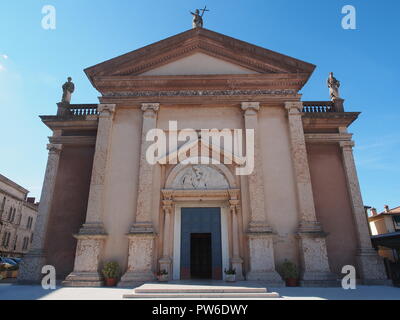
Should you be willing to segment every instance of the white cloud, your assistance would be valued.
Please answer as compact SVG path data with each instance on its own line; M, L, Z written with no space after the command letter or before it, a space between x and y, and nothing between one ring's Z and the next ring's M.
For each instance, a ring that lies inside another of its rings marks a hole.
M0 72L7 70L6 69L1 63L0 66Z
M8 55L4 54L2 54L1 57L6 60L7 58L8 60Z

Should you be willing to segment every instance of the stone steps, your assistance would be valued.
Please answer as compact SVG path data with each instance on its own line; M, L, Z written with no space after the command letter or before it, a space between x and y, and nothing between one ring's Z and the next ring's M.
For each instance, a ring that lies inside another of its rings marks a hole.
M195 285L173 284L144 284L144 285L134 290L132 294L125 294L122 298L131 299L244 299L242 298L251 299L261 299L280 298L279 294L274 292L268 292L266 288L260 287L235 286L217 285Z

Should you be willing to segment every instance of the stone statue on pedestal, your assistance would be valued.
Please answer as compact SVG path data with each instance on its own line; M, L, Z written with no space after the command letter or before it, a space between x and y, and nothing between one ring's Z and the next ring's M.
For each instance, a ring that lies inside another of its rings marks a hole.
M68 81L64 83L62 87L63 91L62 99L61 102L63 103L70 104L71 100L72 93L74 92L75 88L75 86L73 82L71 77L68 77Z
M340 85L340 81L339 81L333 76L333 72L330 72L329 77L327 81L327 84L330 91L330 96L332 101L337 98L341 99L340 98L339 89Z
M193 19L192 26L194 28L203 28L203 17L205 12L208 11L205 6L205 8L203 9L196 9L195 13L191 12L189 12L193 15ZM202 11L202 13L199 12Z

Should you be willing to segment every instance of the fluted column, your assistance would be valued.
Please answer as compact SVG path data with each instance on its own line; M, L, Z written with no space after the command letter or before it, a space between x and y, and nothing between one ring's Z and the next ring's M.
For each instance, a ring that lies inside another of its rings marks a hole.
M46 254L44 250L47 228L51 210L59 164L60 156L62 149L62 144L48 144L47 147L49 151L48 158L41 195L37 218L35 228L33 235L33 242L29 253L25 255L21 263L19 271L18 280L20 282L40 282L43 276L41 272L42 267L46 264Z
M343 162L347 183L355 224L357 234L358 244L357 260L358 262L359 271L365 284L380 284L388 282L384 266L382 259L378 256L377 251L373 249L368 228L368 223L365 214L355 163L353 153L354 141L343 141L339 143L342 151Z
M140 282L154 280L153 260L154 254L154 241L155 235L152 220L152 211L153 205L152 201L153 189L153 176L154 166L147 161L146 156L146 151L153 142L146 141L146 136L149 130L157 128L157 114L159 107L159 103L143 103L141 109L143 113L141 148L140 154L137 204L135 216L135 222L131 228L128 235L129 239L128 268L119 285L122 286L134 285Z
M172 240L171 235L172 218L173 210L173 202L171 198L167 198L163 200L163 207L162 205L164 216L163 249L163 255L159 262L160 270L166 270L168 273L170 280L171 278L172 270L171 266L172 262L171 253L171 244ZM165 192L164 195L165 198Z
M236 270L236 280L244 280L243 273L243 260L240 255L239 242L239 227L240 205L240 201L237 196L236 192L234 193L230 192L230 198L229 202L232 221L232 253L231 262L232 268Z
M328 260L325 236L327 235L322 231L321 226L317 219L315 210L311 179L309 168L301 114L303 106L302 102L287 102L285 105L288 113L292 158L295 176L295 180L297 192L297 198L299 213L299 226L298 233L300 244L300 254L302 266L302 280L304 285L310 284L315 286L320 282L333 281L336 277L331 273Z
M283 281L275 269L273 238L272 228L268 224L268 215L265 208L264 197L265 199L264 188L264 181L262 167L262 154L260 146L260 139L258 129L258 113L261 105L257 102L242 102L241 107L244 113L245 130L254 130L254 170L248 177L248 182L250 206L250 219L248 231L249 253L249 263L250 269L246 276L246 280L262 280L267 281L272 285L281 285Z
M115 104L100 104L98 107L99 119L95 150L87 209L86 220L76 237L78 240L73 273L69 274L63 284L67 286L101 286L103 283L102 276L99 271L100 258L103 250L106 233L103 223L104 209L105 188L108 160L115 108Z

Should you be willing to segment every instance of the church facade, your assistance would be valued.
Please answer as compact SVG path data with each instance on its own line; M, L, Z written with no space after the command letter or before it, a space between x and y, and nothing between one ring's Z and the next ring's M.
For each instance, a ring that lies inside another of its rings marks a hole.
M59 103L57 116L41 116L42 120L53 132L48 145L49 155L32 249L22 263L19 281L40 281L42 265L54 265L59 279L67 286L102 286L101 268L106 261L118 261L122 271L119 286L130 286L154 280L157 272L165 270L170 280L198 279L225 279L224 269L236 269L236 279L265 281L271 285L283 285L277 269L286 259L299 265L302 285L327 285L336 283L345 264L355 266L358 278L367 284L385 283L386 277L382 262L372 248L352 151L352 135L347 129L357 118L359 113L344 111L344 100L334 95L331 101L302 101L300 91L315 69L314 65L202 28L195 28L84 70L92 84L100 93L100 103L87 105ZM148 161L156 140L159 146L166 141L166 148L157 149L157 162ZM204 133L225 133L223 147ZM247 166L248 173L237 174Z

